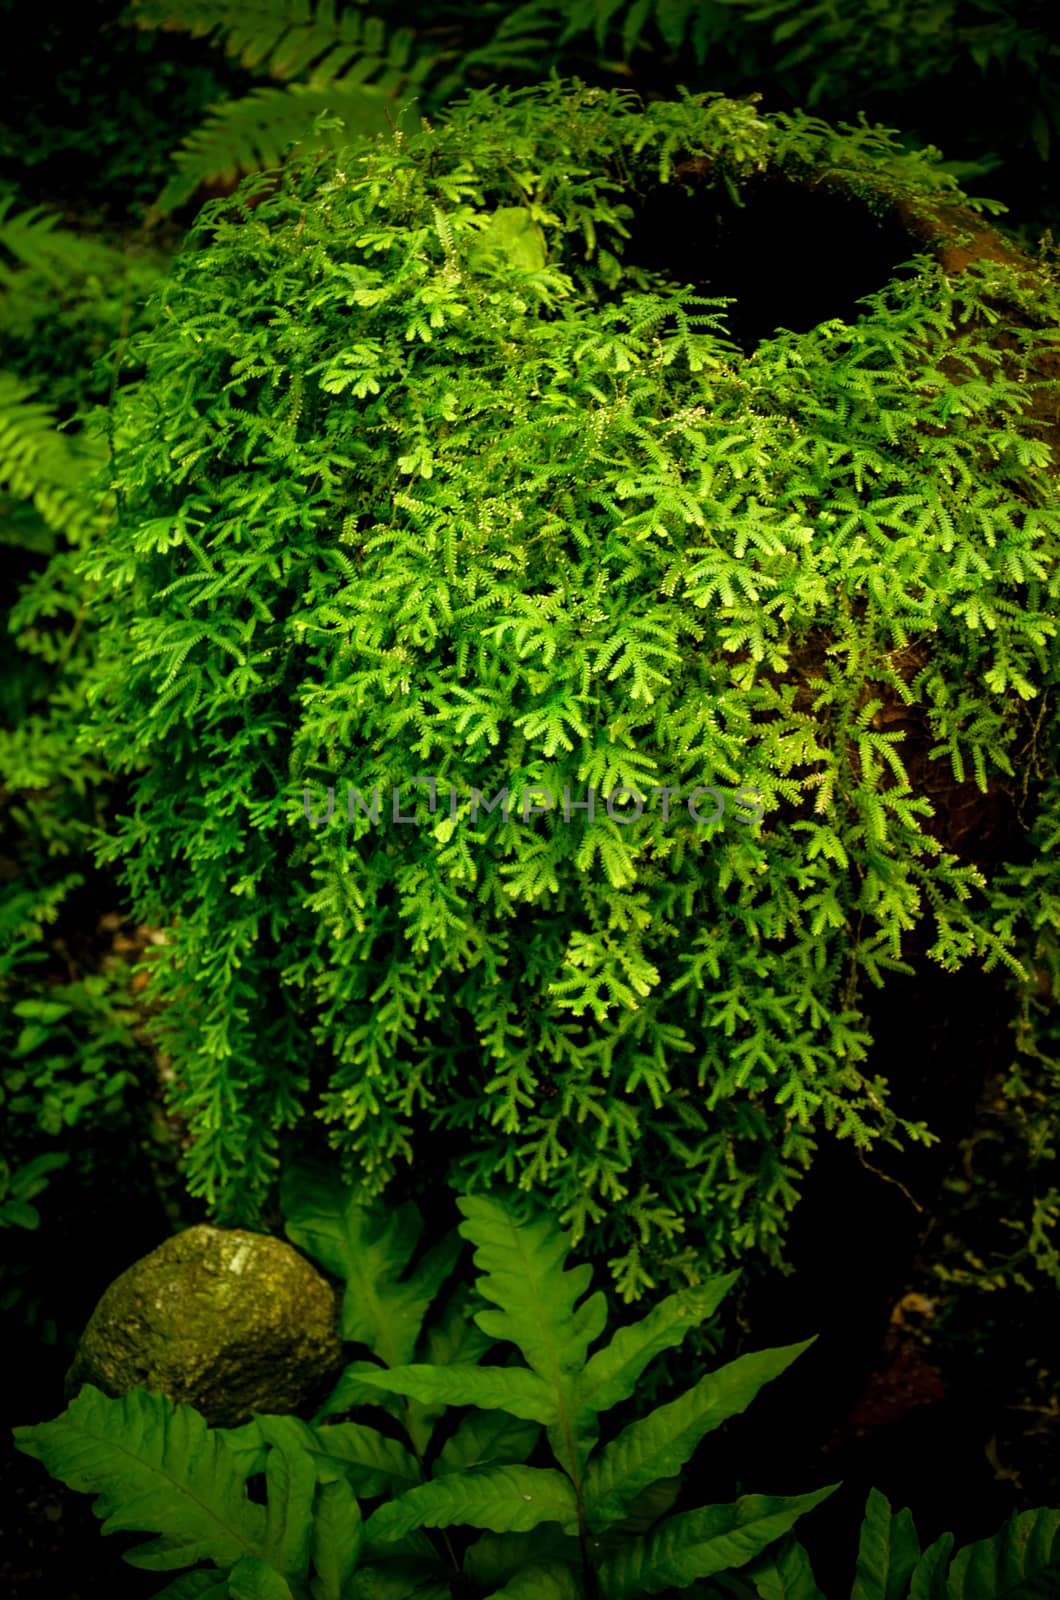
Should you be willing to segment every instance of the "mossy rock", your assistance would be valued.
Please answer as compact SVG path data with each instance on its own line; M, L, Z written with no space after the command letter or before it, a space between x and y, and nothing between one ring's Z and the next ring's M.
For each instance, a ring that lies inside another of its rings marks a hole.
M284 1413L299 1411L335 1375L343 1357L337 1330L337 1301L333 1289L298 1252L282 1241L263 1234L198 1225L179 1233L125 1271L103 1294L82 1336L67 1378L68 1397L87 1381L113 1397L139 1386L196 1407L213 1426L236 1426L255 1412Z
M909 1146L930 1136L874 1055L865 999L886 983L896 1002L916 962L1007 969L1015 1017L1033 964L1054 963L1060 900L1057 687L1060 514L1055 473L1057 269L1005 242L931 151L907 151L889 131L761 112L754 102L692 95L670 104L559 82L526 92L477 91L436 126L299 161L206 208L154 304L154 325L129 352L142 376L118 392L107 484L116 523L83 560L103 621L92 734L116 762L144 762L111 843L140 916L173 928L152 972L191 1137L188 1181L227 1221L251 1221L272 1188L279 1131L316 1115L372 1191L514 1181L554 1208L627 1295L751 1255L778 1260L789 1214L821 1140ZM510 814L475 815L473 796L508 791Z

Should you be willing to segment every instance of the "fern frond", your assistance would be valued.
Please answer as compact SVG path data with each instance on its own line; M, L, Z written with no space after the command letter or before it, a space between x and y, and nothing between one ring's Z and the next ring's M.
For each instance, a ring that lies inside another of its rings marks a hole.
M389 1367L410 1363L428 1308L456 1262L460 1241L451 1236L426 1255L409 1278L404 1278L422 1230L422 1219L411 1203L396 1209L366 1203L330 1175L303 1166L285 1173L281 1199L290 1240L346 1283L340 1327L343 1339L364 1345Z
M809 1557L805 1549L792 1535L788 1535L772 1553L755 1562L749 1572L759 1600L826 1600L816 1583Z
M160 1535L128 1558L136 1565L163 1571L208 1560L226 1576L225 1594L252 1600L347 1600L362 1555L400 1583L399 1564L426 1559L428 1581L436 1575L434 1551L423 1530L463 1525L504 1536L468 1560L484 1585L508 1582L508 1594L528 1594L540 1568L544 1593L567 1594L574 1561L588 1574L589 1549L604 1564L602 1593L614 1600L743 1565L831 1490L786 1500L748 1499L668 1518L679 1488L678 1474L704 1433L743 1407L805 1347L745 1355L626 1429L582 1470L599 1431L592 1405L578 1399L579 1383L600 1408L628 1398L644 1365L715 1309L730 1280L671 1296L635 1329L620 1330L590 1370L585 1353L607 1317L602 1293L585 1299L586 1269L564 1270L569 1241L549 1213L525 1220L499 1201L464 1196L462 1228L477 1246L478 1294L499 1308L478 1313L487 1330L524 1350L537 1367L425 1364L385 1369L361 1363L364 1384L438 1403L476 1404L545 1422L556 1468L526 1465L539 1429L496 1415L469 1415L428 1468L426 1437L417 1443L408 1413L403 1419L414 1451L360 1423L318 1427L296 1417L258 1414L237 1430L210 1429L197 1411L140 1390L116 1401L87 1385L61 1418L16 1432L17 1444L73 1488L95 1491L105 1530L123 1528ZM319 1256L371 1307L356 1329L371 1332L389 1302L394 1311L395 1270L405 1270L420 1227L411 1211L367 1218L351 1194L345 1207L326 1180L304 1169L285 1194L290 1231L312 1241ZM214 1594L215 1576L197 1572L171 1586L170 1600ZM390 1495L362 1527L355 1493ZM265 1475L264 1505L249 1499L247 1481ZM418 1272L437 1289L439 1276L428 1254ZM355 1592L375 1593L376 1574L364 1570ZM449 1332L435 1348L460 1353ZM541 1528L531 1551L519 1536ZM422 1319L417 1305L412 1321L414 1341Z
M47 529L76 542L100 519L79 489L91 470L101 462L104 452L91 439L79 434L75 443L58 430L50 408L35 398L35 388L13 374L0 371L0 491L31 504ZM30 543L17 527L12 532L13 542Z
M902 1595L921 1557L920 1543L911 1514L907 1509L893 1516L889 1502L881 1493L873 1489L869 1495L861 1530L852 1600L886 1600L893 1595Z
M675 1476L685 1465L705 1434L746 1408L764 1385L781 1374L808 1346L809 1341L788 1347L750 1353L707 1375L682 1396L632 1424L594 1456L585 1478L586 1515L591 1529L601 1529L629 1514L638 1496L653 1484Z
M52 1476L77 1491L95 1493L104 1533L121 1529L159 1535L128 1554L132 1565L163 1572L206 1560L227 1569L246 1556L264 1557L268 1544L268 1510L247 1498L244 1475L248 1458L235 1454L196 1410L139 1389L116 1401L87 1384L63 1414L51 1422L14 1430L18 1448L42 1462Z
M730 25L724 7L705 6L698 0L574 0L565 10L567 26L561 37L561 43L592 33L598 50L604 50L613 33L618 32L623 57L627 60L645 44L645 35L652 22L668 48L677 51L688 43L698 64L702 65L710 40L723 35Z
M337 10L333 0L245 0L234 4L229 0L185 0L176 8L167 0L135 0L133 19L140 28L184 29L197 37L208 37L248 69L259 70L285 83L300 78L314 87L325 87L339 77L361 70L364 61L385 61L396 68L405 65L412 36L410 29L398 29L387 42L385 24L355 8Z
M515 1574L502 1589L493 1591L487 1600L583 1600L584 1590L570 1567L557 1563L536 1563L525 1567Z
M1046 1595L1060 1586L1060 1510L1038 1508L1015 1515L993 1536L963 1547L952 1559L948 1577L947 1600L973 1600L987 1593L998 1600L1022 1600L1023 1596Z
M587 1351L607 1316L602 1293L581 1301L589 1280L584 1270L564 1270L570 1241L549 1215L519 1220L510 1204L478 1195L458 1200L466 1218L460 1229L476 1246L477 1292L498 1307L475 1317L485 1332L516 1345L532 1368L415 1365L360 1375L361 1382L418 1399L504 1410L515 1417L547 1425L549 1446L563 1473L533 1469L497 1457L496 1442L506 1431L488 1419L470 1419L470 1443L485 1435L481 1464L460 1471L461 1445L441 1478L403 1493L372 1516L366 1531L377 1543L404 1536L427 1519L431 1527L460 1522L501 1532L518 1532L554 1520L566 1534L601 1537L644 1509L646 1496L660 1492L652 1522L673 1503L669 1489L705 1434L748 1405L763 1385L783 1372L807 1345L750 1354L707 1376L680 1398L634 1423L596 1454L600 1412L628 1398L649 1361L711 1315L733 1280L733 1275L669 1297L634 1328L620 1329L608 1346L587 1362ZM532 1433L516 1428L510 1439L520 1457L532 1441Z
M14 213L14 198L0 198L0 289L10 289L16 286L20 269L42 276L52 287L62 290L73 280L95 273L101 276L122 272L122 257L117 251L100 242L59 226L59 218L38 206ZM13 258L14 267L5 259L5 255Z
M869 1495L861 1530L851 1600L993 1600L1028 1600L1056 1593L1060 1578L1060 1510L1038 1509L1016 1514L993 1536L963 1547L950 1559L955 1536L945 1532L921 1553L918 1535L909 1510L893 1514L887 1498L874 1488ZM756 1561L748 1571L760 1600L822 1600L805 1549L791 1536L774 1551Z
M804 1495L791 1497L745 1496L730 1505L720 1505L671 1517L646 1538L635 1540L604 1563L601 1570L602 1587L610 1600L631 1600L642 1595L658 1593L670 1587L686 1587L698 1579L744 1565L788 1531L796 1520L836 1491L837 1484Z
M458 1231L475 1245L474 1261L481 1274L476 1283L480 1294L499 1308L477 1313L476 1322L491 1337L513 1343L530 1368L554 1398L558 1417L548 1430L555 1457L576 1482L580 1482L585 1459L598 1431L595 1416L577 1404L577 1377L585 1365L589 1345L601 1334L606 1318L606 1297L599 1291L582 1300L591 1281L592 1269L586 1264L572 1270L563 1270L571 1241L546 1216L520 1225L504 1203L484 1196L466 1196L458 1201L465 1218Z
M471 1526L501 1532L525 1532L544 1523L558 1523L569 1533L577 1528L577 1503L574 1489L567 1475L554 1469L501 1464L467 1472L454 1473L416 1487L378 1509L365 1524L366 1537L373 1546L401 1538L421 1527Z
M260 1416L241 1430L211 1429L195 1409L139 1389L115 1399L86 1384L65 1412L50 1423L15 1429L16 1444L68 1487L97 1495L93 1510L103 1519L102 1532L125 1530L159 1535L125 1555L132 1566L164 1572L209 1560L222 1573L189 1573L164 1591L170 1597L222 1594L249 1600L282 1600L311 1591L316 1600L343 1600L365 1544L360 1511L349 1484L327 1456L304 1448L302 1423L286 1416ZM247 1494L247 1478L264 1467L265 1505Z
M712 1316L738 1277L736 1272L710 1279L701 1286L668 1296L637 1323L620 1328L608 1344L593 1354L586 1365L579 1384L580 1402L600 1413L632 1396L639 1378L656 1355L679 1344L691 1327L702 1324Z
M186 138L173 160L177 169L156 202L157 211L168 212L187 201L201 184L236 181L241 175L279 167L295 143L304 152L347 145L360 135L387 131L386 109L399 93L422 81L434 64L432 54L414 54L415 34L407 26L389 30L384 22L352 8L337 13L332 0L262 0L258 3L229 4L198 0L175 11L165 0L138 0L133 17L140 27L180 28L212 39L248 68L260 70L285 84L286 88L259 88L242 98L218 104L204 125ZM320 127L317 118L339 118L343 129Z
M386 114L399 90L414 82L413 73L389 66L382 60L362 64L368 77L374 68L380 75L373 83L350 78L319 87L295 83L282 88L261 87L242 98L220 104L201 128L189 135L172 159L176 170L156 200L156 210L166 214L187 201L202 184L233 183L246 174L279 168L296 144L300 153L344 148L361 135L388 132ZM327 126L317 119L340 118L342 127Z

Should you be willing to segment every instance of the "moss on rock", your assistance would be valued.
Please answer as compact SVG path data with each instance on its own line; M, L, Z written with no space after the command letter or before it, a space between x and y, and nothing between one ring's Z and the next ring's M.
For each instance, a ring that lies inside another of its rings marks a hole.
M104 1293L88 1323L67 1377L68 1396L87 1381L115 1397L139 1386L194 1405L214 1426L236 1426L256 1411L295 1412L342 1365L335 1294L330 1285L290 1246L272 1236L199 1224L171 1238L119 1276Z

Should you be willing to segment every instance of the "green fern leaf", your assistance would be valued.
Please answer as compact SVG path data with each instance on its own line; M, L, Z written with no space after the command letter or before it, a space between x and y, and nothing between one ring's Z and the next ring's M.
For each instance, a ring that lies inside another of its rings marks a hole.
M375 1547L404 1536L419 1528L464 1525L500 1532L527 1531L543 1523L558 1522L567 1532L577 1528L578 1506L571 1480L556 1469L503 1465L470 1472L454 1473L420 1486L379 1508L364 1525L367 1538Z
M312 1461L318 1481L325 1482L339 1474L347 1480L358 1495L368 1498L400 1491L423 1481L417 1461L399 1441L385 1436L372 1427L353 1422L327 1426L313 1426L295 1417L258 1416L249 1426L256 1430L262 1444L281 1444L286 1438L289 1449L300 1451Z
M501 1589L493 1592L488 1600L583 1600L584 1590L570 1567L558 1564L534 1564L526 1567L517 1574Z
M72 1488L96 1493L95 1513L104 1519L103 1532L122 1529L159 1534L157 1539L126 1554L132 1565L159 1572L208 1560L223 1572L188 1572L163 1592L171 1600L223 1594L253 1600L291 1600L308 1592L316 1600L345 1600L365 1540L360 1513L341 1453L347 1429L313 1430L295 1417L262 1415L238 1430L211 1429L195 1409L140 1390L115 1400L87 1384L64 1414L50 1423L15 1430L16 1444ZM264 1467L265 1505L249 1499L245 1484Z
M362 135L388 132L387 111L393 108L396 94L414 81L414 74L387 67L379 60L379 77L373 82L338 80L322 88L296 83L282 88L260 87L241 98L220 103L202 127L187 137L173 157L174 172L155 202L155 211L164 215L188 201L202 184L235 183L241 176L281 168L294 145L304 154L316 150L345 148Z
M911 1514L907 1509L893 1517L889 1501L875 1488L869 1494L860 1536L855 1579L850 1600L904 1600L911 1575L921 1557L919 1542Z
M258 1419L263 1438L270 1447L266 1464L267 1511L265 1552L268 1564L276 1572L299 1577L307 1572L317 1476L314 1460L300 1445L297 1426L289 1426L295 1419L263 1416Z
M31 503L46 527L76 543L101 520L80 488L91 470L101 462L105 452L92 439L79 436L75 443L59 432L50 409L35 398L34 387L11 373L0 372L0 490Z
M434 1476L440 1476L492 1463L523 1464L533 1449L541 1432L538 1424L510 1417L499 1412L466 1416L454 1434L447 1440L434 1465Z
M954 1543L954 1534L944 1532L923 1554L913 1574L909 1594L909 1600L947 1600L946 1572Z
M1011 1518L995 1536L964 1547L955 1555L950 1567L945 1600L981 1600L986 1595L992 1600L1044 1600L1060 1586L1060 1511L1051 1509L1029 1510Z
M428 1403L441 1403L445 1405L473 1405L486 1410L502 1409L517 1418L548 1425L555 1423L559 1409L555 1391L536 1374L521 1368L456 1366L444 1367L422 1364L414 1364L387 1370L363 1371L357 1376L360 1383Z
M326 1456L340 1463L358 1496L368 1498L398 1491L421 1481L421 1473L414 1457L398 1442L363 1424L350 1422L313 1429L315 1447Z
M69 291L71 282L94 274L100 277L120 277L124 266L121 254L98 241L59 226L58 218L37 206L15 213L12 198L0 199L0 289L11 290L17 287L20 269L38 276L60 291ZM4 253L14 258L17 267L13 269L4 260Z
M547 1384L584 1367L589 1344L600 1334L606 1319L606 1301L600 1291L577 1307L591 1280L592 1270L587 1264L564 1271L571 1239L559 1231L548 1216L521 1223L501 1201L477 1195L461 1197L457 1202L465 1218L458 1231L475 1245L474 1262L481 1272L476 1284L480 1294L500 1308L478 1313L475 1320L491 1337L513 1343L529 1365Z
M376 1405L395 1414L400 1414L401 1401L397 1391L384 1392L371 1382L371 1377L380 1371L377 1361L357 1360L347 1364L330 1395L317 1412L314 1422L318 1424L328 1417L344 1414L359 1407Z
M746 1496L729 1505L716 1506L671 1517L646 1539L639 1539L603 1563L600 1583L609 1600L631 1600L636 1595L657 1593L671 1586L684 1587L698 1579L744 1565L792 1527L795 1521L836 1491L837 1484L805 1495L793 1497Z
M794 1537L789 1535L770 1556L763 1557L755 1563L749 1574L754 1584L759 1600L825 1600L814 1579L809 1557L805 1549Z
M550 1396L549 1436L554 1455L575 1482L580 1482L587 1454L599 1433L595 1415L577 1403L577 1378L585 1364L589 1345L602 1331L607 1317L606 1298L598 1291L578 1305L592 1278L591 1266L563 1270L571 1241L546 1216L520 1225L500 1201L482 1196L466 1196L457 1201L465 1219L458 1231L475 1245L474 1261L482 1274L476 1282L479 1293L499 1308L478 1313L474 1319L487 1335L513 1343Z
M15 1429L17 1447L42 1462L51 1474L72 1489L97 1494L95 1510L104 1520L103 1533L121 1529L158 1534L159 1538L130 1552L126 1558L135 1566L162 1572L208 1559L223 1568L232 1567L246 1555L264 1559L269 1537L267 1509L248 1500L237 1458L195 1410L138 1389L116 1401L87 1384L65 1412L52 1422Z
M140 27L184 28L196 36L208 36L246 68L258 69L283 82L306 75L312 83L322 86L354 69L364 56L378 58L385 47L383 23L355 9L336 12L334 0L319 0L315 7L304 0L246 0L237 4L213 0L182 0L176 9L170 0L135 0L134 20ZM405 41L400 39L397 48L399 54Z
M342 1339L362 1344L389 1366L402 1366L411 1361L426 1313L438 1290L455 1265L460 1241L451 1235L425 1257L408 1280L401 1279L412 1259L423 1224L413 1204L395 1208L362 1202L334 1176L302 1166L286 1174L280 1199L290 1240L345 1282L341 1319Z
M426 1560L412 1560L398 1562L387 1560L386 1564L364 1567L355 1574L347 1600L452 1600L452 1589L450 1583L433 1581L430 1572L431 1563Z
M231 1600L296 1600L294 1593L281 1574L261 1558L248 1556L241 1559L228 1575L227 1593Z
M590 1462L583 1486L589 1527L599 1531L628 1513L639 1494L656 1481L674 1476L686 1463L705 1434L745 1409L764 1385L778 1376L808 1347L812 1340L797 1345L748 1354L704 1377L684 1395L630 1425Z
M312 1600L345 1600L351 1579L359 1564L365 1536L359 1507L352 1488L344 1479L321 1484L317 1497L311 1535L311 1553L315 1576L312 1586Z
M227 1575L219 1575L215 1572L201 1570L183 1575L159 1593L155 1600L228 1600L230 1593Z
M703 1285L668 1296L639 1322L619 1329L608 1345L595 1353L587 1363L578 1383L578 1402L598 1412L607 1410L633 1395L637 1381L651 1360L664 1350L679 1345L690 1328L699 1326L712 1315L740 1274L735 1272L710 1279Z
M485 1594L518 1579L525 1569L541 1565L549 1567L579 1566L581 1561L580 1545L576 1537L562 1533L557 1525L544 1525L529 1533L484 1534L469 1547L464 1560L465 1575Z
M474 1365L493 1344L470 1320L467 1310L468 1290L459 1284L447 1301L440 1317L433 1318L425 1333L422 1353L425 1361L435 1367L469 1367ZM363 1406L382 1406L401 1420L409 1420L403 1416L403 1403L398 1390L385 1391L371 1380L380 1373L377 1363L360 1360L348 1364L331 1394L318 1413L316 1421ZM426 1424L436 1419L444 1411L445 1401L420 1400L419 1418ZM430 1257L421 1264L427 1267Z

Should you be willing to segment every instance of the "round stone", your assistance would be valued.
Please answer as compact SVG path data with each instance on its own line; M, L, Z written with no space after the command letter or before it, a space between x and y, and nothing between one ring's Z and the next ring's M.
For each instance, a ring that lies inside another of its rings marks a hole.
M287 1413L302 1410L332 1381L344 1359L337 1329L338 1304L334 1290L308 1262L288 1244L269 1235L197 1225L174 1236L126 1270L107 1288L88 1322L66 1380L68 1399L87 1381L113 1397L139 1386L193 1406L214 1426L235 1426L249 1419L252 1412Z

